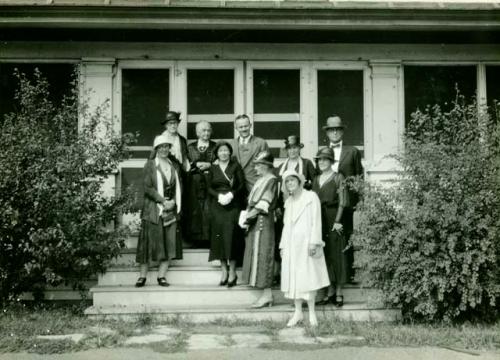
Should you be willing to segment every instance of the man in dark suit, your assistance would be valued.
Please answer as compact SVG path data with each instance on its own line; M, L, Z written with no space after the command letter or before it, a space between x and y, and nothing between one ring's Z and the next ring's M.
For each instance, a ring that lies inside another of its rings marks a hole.
M357 176L363 176L364 172L361 161L361 153L356 147L343 144L343 139L345 127L341 119L338 115L333 115L327 118L326 125L323 127L329 140L329 147L333 149L335 154L335 161L332 167L334 171L342 173L346 179ZM353 216L359 197L355 191L349 189L349 206L343 210L343 221L344 235L348 241L353 231ZM353 249L349 248L346 252L348 271L350 282L354 282L354 271L353 266L354 258Z
M239 135L232 143L233 153L237 160L240 164L244 172L247 191L250 192L257 179L257 174L254 167L253 160L257 154L263 151L268 151L269 149L267 142L263 139L252 135L250 131L252 124L249 117L244 114L236 117L235 122L235 128Z

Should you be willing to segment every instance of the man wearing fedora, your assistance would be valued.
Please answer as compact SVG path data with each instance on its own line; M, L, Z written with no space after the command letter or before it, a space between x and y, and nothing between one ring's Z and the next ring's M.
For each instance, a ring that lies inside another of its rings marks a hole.
M233 148L235 157L243 169L248 193L250 192L258 177L257 173L254 167L253 160L255 156L263 151L270 151L267 143L264 139L251 135L251 128L252 124L248 115L244 114L242 115L238 115L235 120L235 128L239 135L231 144Z
M342 174L347 179L358 176L363 176L364 172L361 161L361 152L354 146L345 145L343 141L344 132L346 127L343 123L341 118L337 115L331 115L326 119L326 124L323 128L328 138L329 142L328 146L334 151L335 157L335 161L332 167L333 170ZM345 239L349 240L353 230L353 216L359 197L357 193L349 188L349 204L344 210L342 218ZM354 272L353 265L354 259L352 246L346 251L347 258L348 278L350 282L354 282Z

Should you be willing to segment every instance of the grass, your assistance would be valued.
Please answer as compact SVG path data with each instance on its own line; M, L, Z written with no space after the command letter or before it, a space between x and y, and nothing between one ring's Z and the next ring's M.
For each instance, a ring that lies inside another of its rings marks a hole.
M139 334L143 335L151 332L155 326L166 325L180 329L181 333L165 342L147 345L157 352L171 353L186 351L188 337L194 333L219 333L217 329L224 330L228 328L247 327L250 333L258 333L270 335L276 342L278 332L285 327L285 322L232 320L217 320L205 325L192 323L177 316L168 320L160 320L149 314L139 315L134 322L119 320L99 320L91 319L83 315L83 307L75 306L56 307L52 305L48 306L29 307L19 304L3 309L0 315L0 353L25 351L46 354L63 353L103 347L122 347L128 337ZM468 350L500 350L500 320L493 325L467 324L459 325L437 324L432 325L395 323L359 322L341 321L333 318L325 320L320 317L320 326L316 329L306 328L306 332L311 336L324 336L342 335L364 337L364 346L387 347L408 346L412 347L429 346ZM44 340L36 337L40 335L72 334L81 332L86 336L77 344L69 340ZM303 350L304 346L274 342L264 347L270 349L292 349ZM327 346L360 346L359 341L351 343L347 342ZM234 341L229 335L231 331L220 332L227 335L227 342L230 346ZM325 345L309 345L305 348L323 349Z

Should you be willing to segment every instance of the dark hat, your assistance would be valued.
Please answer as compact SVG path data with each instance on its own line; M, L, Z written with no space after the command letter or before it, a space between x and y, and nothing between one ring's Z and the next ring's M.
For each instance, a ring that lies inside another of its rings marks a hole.
M301 143L300 140L299 136L295 135L290 135L284 140L285 144L285 149L287 149L293 146L299 147L302 148L304 147L304 144Z
M226 141L218 141L216 145L213 152L217 158L217 154L220 147L225 146L229 149L230 155L231 157L233 153L233 149L230 143Z
M323 125L323 130L326 130L334 128L345 128L345 126L342 121L342 120L339 116L335 115L328 117L326 121L326 125L324 127Z
M332 149L328 147L324 147L326 148L319 149L315 157L314 157L315 159L326 158L333 162L335 161L335 157L333 149Z
M263 164L273 167L274 159L273 155L268 151L261 151L255 156L254 161L253 159L254 164Z
M166 114L165 119L160 123L163 125L170 121L174 120L175 121L180 122L180 113L178 112L172 111L168 111Z

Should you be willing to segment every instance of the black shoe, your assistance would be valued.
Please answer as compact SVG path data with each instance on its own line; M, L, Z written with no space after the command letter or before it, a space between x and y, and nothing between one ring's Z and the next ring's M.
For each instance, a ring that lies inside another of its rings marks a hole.
M135 285L135 287L143 287L145 285L146 281L146 277L139 277Z
M337 296L335 296L335 306L338 307L342 307L344 303L344 297L341 295Z
M170 285L167 281L165 277L160 277L162 278L157 278L158 283L160 286L167 287Z
M228 277L230 276L226 276L225 280L221 280L219 284L219 286L224 286L228 284Z
M336 303L335 295L330 296L326 297L321 300L315 302L315 305L326 305L330 304L330 303L335 305Z
M236 286L237 282L237 276L235 276L235 277L232 281L228 281L227 283L227 287L230 288Z

